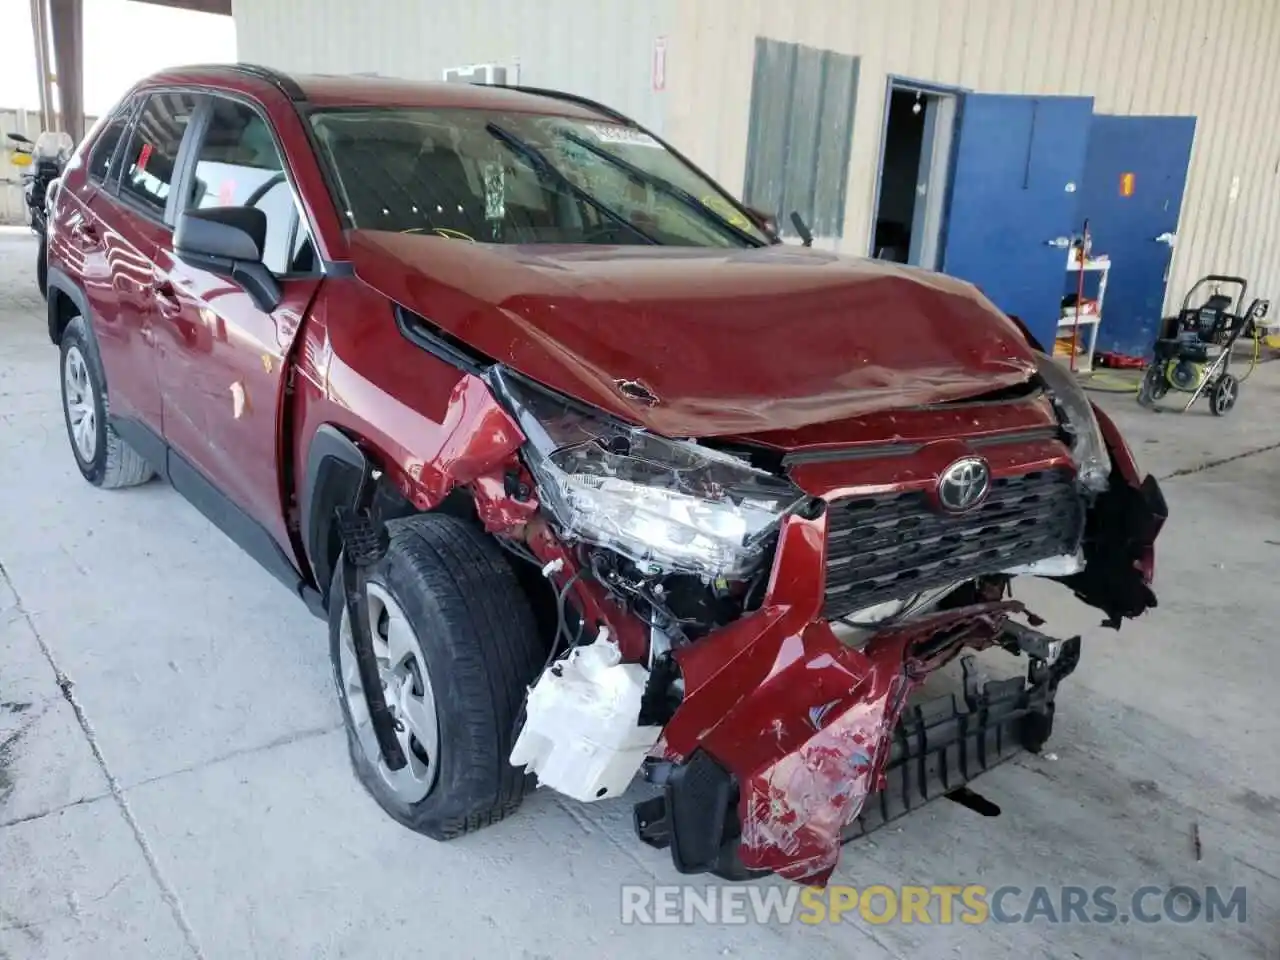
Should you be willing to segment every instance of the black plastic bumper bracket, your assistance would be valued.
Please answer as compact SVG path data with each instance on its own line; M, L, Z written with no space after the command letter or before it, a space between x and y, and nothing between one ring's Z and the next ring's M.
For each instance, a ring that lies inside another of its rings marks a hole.
M402 769L407 763L395 731L395 721L390 712L383 692L374 651L367 594L367 571L385 555L389 542L386 526L375 516L371 507L374 488L366 469L352 506L338 508L336 517L343 546L342 576L346 609L352 634L354 652L374 731L384 763L391 771Z
M894 732L881 789L867 798L861 811L841 834L847 843L938 799L963 789L973 779L1023 751L1039 751L1051 732L1057 685L1079 664L1080 637L1054 642L1052 663L1031 655L1027 676L981 683L970 657L964 658L965 691L962 696L946 695L906 707ZM736 808L739 788L731 774L705 752L696 752L685 765L664 769L662 794L638 803L633 810L636 835L649 846L672 849L673 862L680 873L711 873L727 880L742 880L761 875L742 866L738 856L740 829Z

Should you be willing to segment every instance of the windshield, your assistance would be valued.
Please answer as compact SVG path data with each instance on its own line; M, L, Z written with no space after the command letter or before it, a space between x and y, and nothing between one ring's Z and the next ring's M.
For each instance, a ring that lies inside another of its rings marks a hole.
M431 234L476 242L518 244L660 244L691 247L741 247L768 244L770 239L709 180L694 171L648 134L626 125L513 112L379 107L316 112L310 118L338 194L336 201L350 227Z

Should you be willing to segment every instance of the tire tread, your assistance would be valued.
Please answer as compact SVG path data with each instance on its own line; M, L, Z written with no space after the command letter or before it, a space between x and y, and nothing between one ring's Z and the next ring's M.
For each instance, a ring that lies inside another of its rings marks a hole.
M105 376L88 321L80 314L69 319L61 338L64 354L69 343L78 346L88 366L100 404L100 417L102 429L100 441L105 450L100 470L80 463L79 455L73 450L73 454L82 473L89 482L102 489L115 490L141 485L151 480L156 475L153 466L120 437L109 421L110 401Z
M391 578L398 584L408 584L447 626L437 640L448 662L449 686L462 695L444 703L437 692L437 709L447 709L460 736L449 761L455 768L450 780L455 796L436 798L441 782L425 800L406 809L389 808L379 795L379 775L368 763L350 731L348 737L359 779L390 814L408 827L439 840L453 839L503 820L519 807L532 779L509 762L517 717L527 688L543 665L534 614L509 562L489 536L475 524L451 515L430 513L394 521L388 524L391 544L385 563L400 566ZM433 676L433 688L442 688Z

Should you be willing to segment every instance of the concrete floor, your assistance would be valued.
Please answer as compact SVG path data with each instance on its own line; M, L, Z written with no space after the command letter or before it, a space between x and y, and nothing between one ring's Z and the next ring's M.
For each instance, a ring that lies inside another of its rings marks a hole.
M34 247L27 236L0 232L0 958L448 958L855 957L1280 957L1280 712L1275 706L1280 614L1280 364L1264 367L1246 386L1241 407L1229 419L1146 414L1127 397L1106 397L1144 465L1165 481L1173 517L1160 541L1160 610L1114 635L1056 585L1033 582L1019 591L1059 632L1085 632L1084 663L1061 690L1053 754L1016 760L979 782L978 789L1004 810L993 819L944 801L846 851L835 881L853 884L1109 885L1126 892L1146 884L1247 885L1247 923L1122 925L906 925L629 927L620 922L620 884L676 884L669 857L633 840L627 801L582 806L539 793L513 819L457 843L437 844L394 825L363 795L350 773L331 685L324 627L163 483L118 493L95 491L75 471L60 414L56 351L48 344L33 277ZM1204 852L1197 862L1191 837L1197 827Z

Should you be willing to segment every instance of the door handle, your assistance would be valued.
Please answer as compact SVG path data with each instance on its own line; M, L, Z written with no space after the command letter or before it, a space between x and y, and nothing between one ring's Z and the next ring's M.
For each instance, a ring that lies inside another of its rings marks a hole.
M97 245L99 241L99 236L97 228L90 222L81 219L76 225L72 231L74 237L81 246L85 247L89 247Z
M1059 236L1046 241L1046 245L1060 249L1068 249L1071 245L1071 238L1067 236Z
M152 289L160 313L172 320L180 315L182 308L175 289L172 283L166 279L153 282Z
M1177 237L1175 233L1167 231L1152 239L1156 242L1163 243L1172 249L1176 244Z

